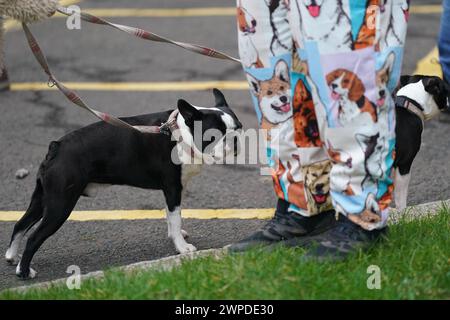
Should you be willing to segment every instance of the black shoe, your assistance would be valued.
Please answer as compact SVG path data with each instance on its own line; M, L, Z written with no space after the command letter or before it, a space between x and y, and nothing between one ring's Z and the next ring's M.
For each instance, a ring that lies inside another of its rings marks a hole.
M448 105L446 109L442 111L439 117L439 120L443 122L450 122L450 105ZM450 84L444 76L444 80L450 87Z
M386 235L388 228L386 227L382 229L369 231L352 222L341 214L335 226L327 232L312 238L308 243L302 243L310 248L304 256L305 260L342 260L352 253L362 250L366 250L370 248L380 240L386 237Z
M4 70L0 70L0 92L3 91L8 91L10 88L10 84L8 76L6 69L2 69Z
M241 252L252 248L268 246L279 243L288 239L316 235L329 229L334 225L335 221L334 214L334 210L329 211L310 217L304 217L297 213L288 211L289 203L283 200L279 199L274 217L265 225L259 230L248 237L228 247L229 251L234 252Z

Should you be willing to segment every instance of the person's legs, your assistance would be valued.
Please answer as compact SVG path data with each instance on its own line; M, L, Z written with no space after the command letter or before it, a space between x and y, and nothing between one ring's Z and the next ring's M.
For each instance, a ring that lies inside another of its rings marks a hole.
M450 85L450 0L443 0L443 13L441 19L441 25L438 44L439 50L439 58L443 73L443 77ZM450 109L443 110L443 117L439 120L447 122L449 121L450 113Z
M310 218L309 216L331 209L331 202L327 192L328 183L327 179L330 166L322 149L311 99L306 92L293 88L305 83L297 75L292 73L292 64L293 42L289 14L289 1L281 0L237 0L238 37L240 57L249 83L253 101L261 128L267 130L267 153L276 192L279 199L275 216L263 229L259 230L248 238L232 246L232 250L240 251L255 245L269 244L294 237L325 231L332 225L333 218L329 213ZM304 170L299 149L301 147L315 147L309 153L308 158L314 158L316 154L322 154L323 163L317 163L309 168L310 184L316 186L312 195L305 186ZM302 105L306 106L302 116L300 109ZM315 196L319 204L314 203ZM303 99L310 99L303 103Z
M9 89L9 81L4 61L4 36L3 19L4 18L0 17L0 92L4 91Z
M439 54L440 58L439 59L442 67L444 78L448 81L450 81L450 0L443 0L443 13L441 19L441 27L439 37L439 44L438 42L439 50Z
M334 207L339 215L338 223L332 230L317 237L314 242L319 246L314 250L310 251L310 255L322 257L340 257L363 245L368 244L379 237L385 229L393 187L392 170L395 141L395 115L394 104L391 94L399 79L408 16L409 0L388 0L381 8L378 0L319 1L295 0L303 42L299 44L300 48L299 52L300 60L306 62L309 86L312 90L319 127L330 159L333 163L330 176L332 201ZM300 242L296 239L286 242L295 246Z

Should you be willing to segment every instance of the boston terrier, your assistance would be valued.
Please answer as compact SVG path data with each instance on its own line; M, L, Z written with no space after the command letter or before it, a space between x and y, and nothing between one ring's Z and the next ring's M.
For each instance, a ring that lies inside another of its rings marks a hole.
M139 128L155 128L163 123L170 123L170 131L158 133L144 133L131 129L116 127L104 122L98 122L67 134L59 140L50 143L48 152L38 171L36 185L30 204L25 214L15 225L10 244L5 256L7 261L12 264L17 264L16 275L23 279L35 277L36 273L30 266L31 260L44 241L56 232L68 218L80 197L94 195L96 187L112 185L127 185L147 189L162 190L165 198L168 227L168 236L172 239L177 251L183 253L195 251L195 247L185 241L186 234L181 228L181 212L180 205L183 191L190 177L199 172L199 167L203 156L209 157L210 161L218 161L237 152L236 139L233 140L234 148L224 142L228 134L241 131L242 125L219 90L214 88L215 106L211 108L196 107L183 100L179 100L177 109L169 111L122 118L126 123ZM22 257L18 256L18 249L23 236L37 221L42 221L28 239ZM202 139L207 130L215 130L211 139ZM202 134L201 139L196 138L197 132ZM201 123L201 131L196 131L199 123Z
M394 194L396 207L399 211L405 209L407 205L407 198L411 166L421 146L421 138L424 122L433 118L441 112L450 107L450 86L443 80L438 77L432 76L417 75L409 76L401 76L399 88L395 95L396 113L396 155L394 163L395 173L395 189Z

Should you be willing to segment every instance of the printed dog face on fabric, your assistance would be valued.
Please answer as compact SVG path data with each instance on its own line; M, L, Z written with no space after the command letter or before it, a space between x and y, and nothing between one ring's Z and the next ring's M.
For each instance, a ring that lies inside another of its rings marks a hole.
M303 26L304 32L303 36L306 41L312 41L316 43L322 53L329 53L339 51L349 51L352 47L352 28L350 18L350 7L343 2L337 1L311 0L298 0L298 8ZM321 26L316 28L306 27L313 25Z
M277 125L286 121L292 117L290 86L290 73L288 65L284 60L280 59L275 65L272 75L269 79L260 80L248 73L247 74L251 84L251 89L258 103L257 102L261 116L261 127L264 129L270 129Z
M327 80L331 93L331 97L338 105L337 116L340 124L344 126L358 123L365 112L371 118L373 122L377 122L377 112L376 107L365 95L366 89L361 79L354 72L344 69L337 69L327 74Z
M308 204L308 211L313 214L315 214L332 209L330 190L330 182L331 160L326 160L318 162L312 164L303 166L302 171L306 192L306 197Z
M294 114L293 116L295 131L295 141L298 147L308 148L309 147L322 147L322 142L320 136L318 123L315 108L315 104L313 100L311 91L308 88L305 79L299 78L295 86L293 101L293 110Z

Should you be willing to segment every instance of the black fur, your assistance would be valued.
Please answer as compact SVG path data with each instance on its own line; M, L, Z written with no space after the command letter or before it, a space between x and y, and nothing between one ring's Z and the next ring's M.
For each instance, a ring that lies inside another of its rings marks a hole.
M396 129L395 127L396 135L396 156L394 162L394 167L398 168L401 175L405 175L409 173L414 159L420 149L421 141L421 137L423 129L423 125L421 120L418 116L403 108L396 107Z

